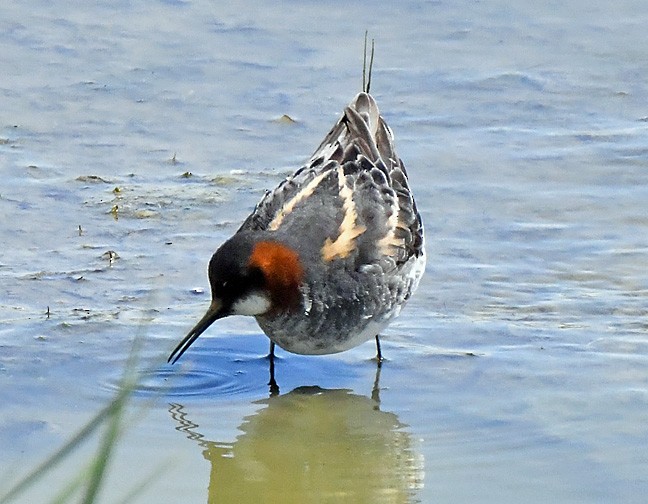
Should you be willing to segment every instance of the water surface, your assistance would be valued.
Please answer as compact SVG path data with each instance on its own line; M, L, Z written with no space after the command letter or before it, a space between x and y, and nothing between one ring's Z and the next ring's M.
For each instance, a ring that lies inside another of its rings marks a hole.
M640 1L599 5L578 1L531 6L523 2L401 2L398 7L361 2L235 3L119 1L84 7L72 2L13 4L0 6L0 234L4 243L0 253L0 487L5 488L54 451L114 395L133 342L139 335L142 382L131 403L132 415L111 465L102 501L115 503L153 473L153 482L131 502L643 502L648 489L648 273L648 71L645 62L647 12ZM165 358L209 303L206 264L214 249L237 228L261 195L307 159L361 85L362 37L366 28L376 37L377 49L372 91L396 136L398 152L407 166L427 230L428 268L418 293L383 337L386 361L377 380L372 343L333 357L303 357L280 352L277 367L280 395L268 398L267 340L251 319L221 320L172 368ZM95 446L87 445L17 501L45 502L86 464Z

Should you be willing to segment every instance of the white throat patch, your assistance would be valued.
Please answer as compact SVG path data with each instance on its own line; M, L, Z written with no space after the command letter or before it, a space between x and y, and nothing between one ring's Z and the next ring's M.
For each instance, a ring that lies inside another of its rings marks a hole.
M256 292L257 293L252 293L233 303L232 308L232 315L242 315L253 316L260 315L267 312L270 308L271 304L270 300L267 295Z

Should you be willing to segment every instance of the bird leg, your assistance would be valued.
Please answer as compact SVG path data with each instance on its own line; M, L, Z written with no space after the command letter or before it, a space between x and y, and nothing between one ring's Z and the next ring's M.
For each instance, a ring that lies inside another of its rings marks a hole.
M377 350L376 359L378 363L378 366L380 366L384 360L382 355L380 342L379 338L379 334L375 336L376 346Z
M279 394L279 388L276 382L274 374L275 367L274 364L274 354L275 344L272 340L270 343L270 348L269 352L268 357L270 363L269 367L270 373L270 379L268 384L270 387L270 396L274 396Z

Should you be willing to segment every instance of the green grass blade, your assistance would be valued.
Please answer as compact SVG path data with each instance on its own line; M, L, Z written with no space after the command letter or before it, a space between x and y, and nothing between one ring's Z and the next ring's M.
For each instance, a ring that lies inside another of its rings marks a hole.
M46 472L57 465L84 441L92 435L115 410L120 404L128 393L128 391L121 390L113 401L101 410L64 445L52 455L39 465L13 487L6 493L0 497L0 504L11 501L44 475Z

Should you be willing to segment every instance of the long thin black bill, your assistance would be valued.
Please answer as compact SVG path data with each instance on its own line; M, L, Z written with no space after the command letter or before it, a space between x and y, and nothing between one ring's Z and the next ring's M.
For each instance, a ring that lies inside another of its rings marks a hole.
M213 301L207 312L188 334L183 338L170 355L167 362L174 364L206 329L216 320L223 317L220 304Z

